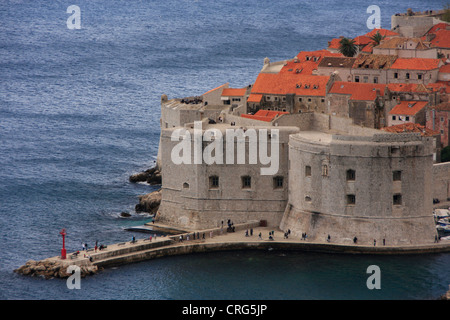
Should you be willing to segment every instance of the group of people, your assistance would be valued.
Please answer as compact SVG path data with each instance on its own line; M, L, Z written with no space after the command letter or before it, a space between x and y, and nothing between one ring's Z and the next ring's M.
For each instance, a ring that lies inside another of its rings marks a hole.
M198 231L197 233L193 232L192 234L193 240L200 240L200 234ZM179 238L179 242L183 242L185 239L182 234L181 236L180 234ZM189 241L190 239L190 234L187 234L186 237L186 241ZM205 237L205 233L202 234L202 238L204 241ZM210 237L212 238L212 230L210 233Z

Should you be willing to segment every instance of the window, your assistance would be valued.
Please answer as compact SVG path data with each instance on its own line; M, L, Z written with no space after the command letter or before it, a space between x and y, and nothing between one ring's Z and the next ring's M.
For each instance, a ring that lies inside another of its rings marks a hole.
M355 76L355 82L359 82L360 81L359 76Z
M444 122L444 118L442 117L440 117L440 122Z
M366 83L368 83L368 76L364 76L363 78L363 82Z
M306 177L311 176L311 167L309 166L305 166L305 175Z
M406 73L406 79L410 79L410 73Z
M396 205L401 205L402 203L402 195L400 194L394 194L393 197L393 204Z
M251 177L249 176L243 176L242 179L242 188L251 188Z
M325 99L322 98L321 101L323 104L325 101Z
M302 98L297 99L300 101L298 102L302 102Z
M419 74L417 75L419 80L421 80L423 76L422 74Z
M398 77L398 73L394 73L394 78L397 79Z
M188 189L189 189L189 184L185 182L184 184L183 182L183 188Z
M354 205L356 203L356 199L355 196L356 195L350 194L346 196L347 200L347 204L350 205Z
M393 181L401 181L401 171L393 171Z
M373 83L377 84L378 82L378 77L374 77L373 79Z
M308 98L308 102L311 102L311 98Z
M311 197L309 196L305 196L305 201L307 202L311 202Z
M392 120L396 120L396 116L392 116Z
M349 169L348 171L347 169L346 176L346 180L349 181L354 181L355 179L356 173L355 175L355 170Z
M209 179L209 184L211 189L214 189L219 187L219 177L217 176L210 176Z
M324 164L323 166L322 164L322 176L328 176L328 165Z
M409 118L411 117L407 116L405 117L406 121L409 121L411 119Z
M273 180L273 185L274 189L278 189L283 188L283 177L281 176L277 176L279 177L274 177Z

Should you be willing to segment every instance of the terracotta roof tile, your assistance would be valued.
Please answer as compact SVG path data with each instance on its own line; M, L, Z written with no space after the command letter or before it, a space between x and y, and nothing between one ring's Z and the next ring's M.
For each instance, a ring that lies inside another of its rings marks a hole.
M450 64L445 64L447 65L443 65L439 70L440 73L450 73Z
M353 68L357 68L380 69L386 69L390 68L397 58L397 56L393 55L368 54L362 53L357 56Z
M289 112L274 111L264 110L258 110L254 115L246 114L242 114L241 117L257 120L269 122L273 120L276 117L283 114L289 114Z
M426 87L426 86L422 84L408 83L390 83L388 84L387 85L388 89L393 92L413 92L417 93L422 92L430 92L431 90Z
M422 136L432 136L439 135L440 133L436 131L434 131L419 124L411 123L404 123L406 124L401 124L388 127L381 128L381 130L388 132L395 133L421 133Z
M391 69L395 69L416 70L431 70L439 68L441 61L440 59L413 58L399 58L392 64Z
M222 92L222 96L239 96L241 97L245 95L247 89L245 88L240 89L232 88L224 88Z
M255 82L252 89L252 93L267 94L276 94L281 95L292 94L306 96L325 96L326 92L326 85L329 80L329 76L304 75L300 74L282 73L276 74L260 73Z
M432 47L445 48L450 48L450 30L439 29L441 30L437 30L434 34L437 35L430 41L432 46Z
M259 103L261 100L263 96L262 94L257 94L251 93L248 98L247 101L248 102Z
M313 71L317 69L319 64L324 57L342 57L343 55L339 53L332 53L327 50L319 50L315 51L305 51L301 52L293 59L289 61L284 65L280 71L280 73L299 73L304 74L311 75Z
M400 34L387 29L380 28L376 28L374 29L373 29L369 32L365 34L365 36L370 37L374 35L378 32L383 36L387 37L390 36L399 36Z
M450 24L443 22L445 23L439 23L430 28L426 33L427 34L431 34L436 33L436 31L440 30L444 30L450 27Z
M344 94L351 95L350 100L368 101L372 101L376 99L377 95L377 90L380 90L380 95L384 95L384 90L387 85L384 84L361 83L351 82L335 81L329 92L331 94Z
M389 114L402 115L414 115L416 114L424 108L428 103L428 101L402 101L394 107L389 113Z

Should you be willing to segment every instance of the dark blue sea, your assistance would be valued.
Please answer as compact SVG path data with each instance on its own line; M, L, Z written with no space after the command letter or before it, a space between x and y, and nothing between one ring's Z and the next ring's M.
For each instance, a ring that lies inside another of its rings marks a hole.
M138 196L155 190L157 186L129 183L129 175L152 167L157 154L161 95L166 93L170 98L199 95L228 81L232 87L242 87L254 82L266 56L273 61L293 58L299 51L323 49L333 37L346 36L353 37L368 32L366 21L370 15L366 10L369 5L378 5L381 10L381 27L390 28L390 16L411 7L415 10L441 9L444 1L399 0L395 1L326 1L206 0L126 1L108 0L33 1L1 1L0 6L0 300L63 300L220 299L326 300L339 299L434 300L447 291L450 283L450 254L393 257L337 255L270 251L264 252L231 252L168 257L106 270L94 276L82 279L81 289L68 290L65 280L35 278L18 275L12 271L31 259L37 260L59 255L61 247L60 229L67 228L66 246L69 252L81 249L81 243L113 243L147 236L124 231L124 227L146 223L151 218L134 212ZM368 265L379 265L381 272L381 289L369 290L366 285ZM81 29L68 29L66 21L72 15L65 11L71 4L80 7ZM133 216L126 219L118 217L124 210Z

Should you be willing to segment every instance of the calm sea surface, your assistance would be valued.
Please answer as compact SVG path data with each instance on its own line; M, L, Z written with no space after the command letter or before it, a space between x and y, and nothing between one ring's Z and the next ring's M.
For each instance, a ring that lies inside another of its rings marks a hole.
M450 254L392 257L353 256L268 251L215 253L164 258L106 270L95 276L82 280L81 290L68 290L64 280L46 280L15 275L12 271L30 259L38 260L59 254L61 246L60 230L65 227L68 234L66 244L69 251L80 250L82 242L107 244L131 239L133 235L122 228L149 222L149 217L135 214L134 209L138 195L154 191L156 187L128 182L129 175L151 167L156 157L159 136L160 96L166 93L170 98L201 94L228 81L232 87L246 86L254 81L267 56L273 61L293 58L299 51L327 48L327 41L342 35L352 37L366 33L367 7L376 3L381 9L381 27L390 28L390 16L409 7L418 10L442 8L442 1L273 1L257 0L235 1L116 1L112 0L42 1L17 1L0 1L0 252L0 299L338 299L435 299L448 290L450 282ZM368 290L366 268L374 263L381 268L381 290ZM68 7L75 4L81 9L81 30L69 30L66 24ZM129 211L133 216L128 219L118 218L121 211Z

